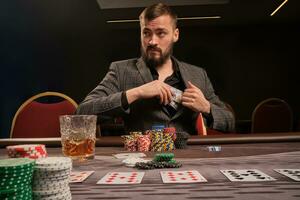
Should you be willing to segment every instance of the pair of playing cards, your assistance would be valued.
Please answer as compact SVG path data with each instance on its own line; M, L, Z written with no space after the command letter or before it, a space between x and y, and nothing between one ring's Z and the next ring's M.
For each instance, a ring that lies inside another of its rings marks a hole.
M207 182L207 181L198 171L194 170L190 170L188 171L161 171L160 174L163 182L166 183L192 183L203 182ZM146 172L109 172L102 178L96 183L99 184L137 184L141 183L142 180L145 173Z
M182 93L183 93L182 91L177 89L178 88L171 87L172 97L172 99L170 103L168 104L176 110L178 110L180 103L181 105L182 97Z

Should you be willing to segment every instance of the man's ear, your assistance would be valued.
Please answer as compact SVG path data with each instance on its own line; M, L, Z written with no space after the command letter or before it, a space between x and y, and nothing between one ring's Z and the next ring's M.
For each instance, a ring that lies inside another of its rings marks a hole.
M179 39L179 30L177 27L174 32L173 41L173 42L177 42Z

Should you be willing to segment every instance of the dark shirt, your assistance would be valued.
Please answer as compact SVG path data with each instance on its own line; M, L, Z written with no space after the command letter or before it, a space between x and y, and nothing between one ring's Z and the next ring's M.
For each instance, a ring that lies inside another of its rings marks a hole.
M173 71L172 75L171 75L164 80L165 83L169 85L182 91L184 91L185 87L185 86L181 77L179 66L172 60ZM173 116L176 114L177 110L176 110L172 107L168 105L164 106L163 104L162 108L168 115ZM122 95L121 104L122 102L122 106L126 111L129 107L129 104L125 92L123 92ZM149 68L153 78L153 80L158 80L159 75L156 69L152 68Z

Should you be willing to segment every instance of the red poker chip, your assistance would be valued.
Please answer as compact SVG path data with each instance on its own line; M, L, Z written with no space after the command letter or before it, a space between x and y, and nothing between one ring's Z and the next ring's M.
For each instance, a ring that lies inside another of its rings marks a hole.
M47 157L47 153L45 145L41 144L27 144L25 145L18 145L8 146L6 147L8 156L14 158L24 157L34 159L43 158Z

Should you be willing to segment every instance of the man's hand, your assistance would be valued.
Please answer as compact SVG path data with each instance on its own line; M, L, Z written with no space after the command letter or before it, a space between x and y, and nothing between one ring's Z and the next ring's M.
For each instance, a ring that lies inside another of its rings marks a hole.
M157 97L160 99L160 103L166 105L171 102L172 96L171 89L170 91L170 86L162 81L156 80L153 81L143 85L136 88L131 89L127 91L126 92L128 103L130 104L136 100L141 99L145 99L150 98Z
M182 97L182 105L189 108L194 111L197 112L208 113L209 115L210 111L210 105L209 101L207 101L201 90L194 85L189 81L188 84L188 88L184 90Z

